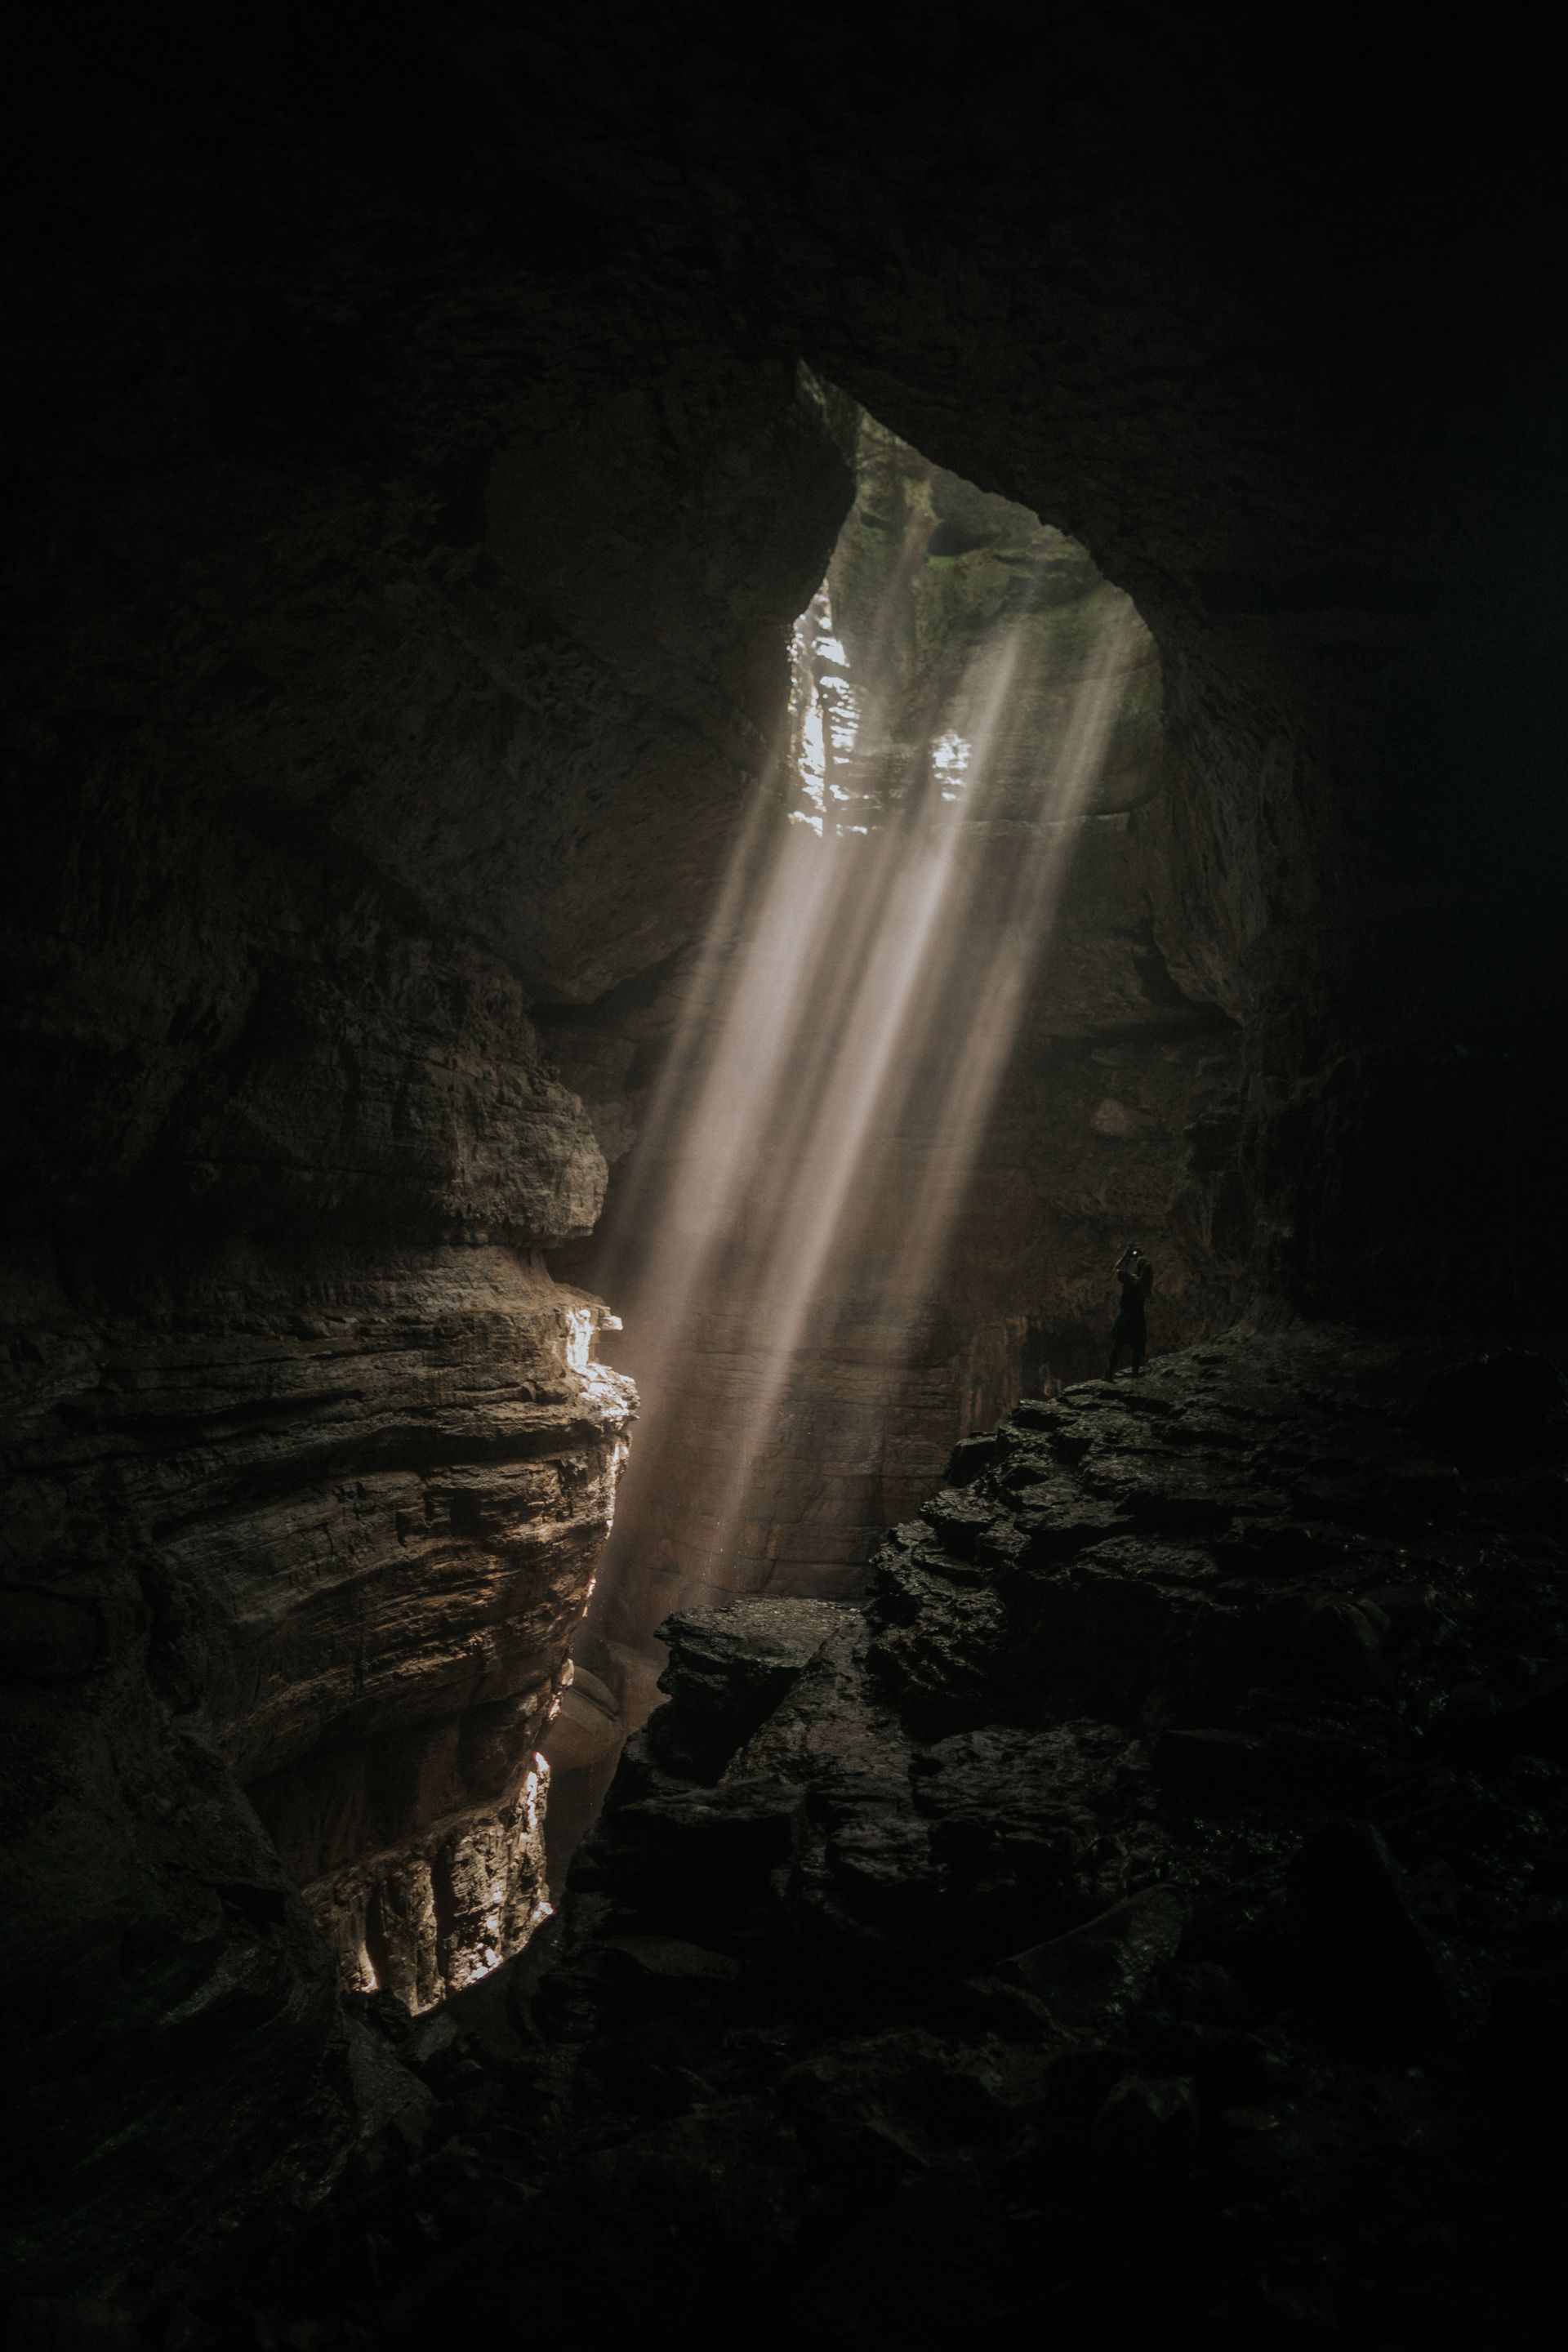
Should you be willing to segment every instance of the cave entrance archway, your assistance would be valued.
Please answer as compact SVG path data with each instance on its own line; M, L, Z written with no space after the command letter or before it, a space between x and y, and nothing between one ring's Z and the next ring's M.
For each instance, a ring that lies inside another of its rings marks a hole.
M655 1629L671 1609L759 1592L852 1598L879 1535L930 1496L957 1441L1006 1410L1023 1390L1026 1346L1037 1384L1099 1369L1110 1262L1128 1226L1162 1234L1171 1337L1195 1337L1231 1307L1191 1220L1165 1239L1192 1120L1232 1079L1228 1037L1173 986L1154 943L1149 864L1161 856L1162 703L1159 655L1136 610L1074 541L1019 506L937 467L839 394L814 387L854 458L856 493L824 580L795 627L788 718L744 818L706 934L647 1024L637 1139L618 1169L586 1277L625 1320L616 1360L637 1379L644 1408L591 1622L577 1644L578 1682L554 1738L556 1841L570 1841L604 1790L623 1732L654 1704Z

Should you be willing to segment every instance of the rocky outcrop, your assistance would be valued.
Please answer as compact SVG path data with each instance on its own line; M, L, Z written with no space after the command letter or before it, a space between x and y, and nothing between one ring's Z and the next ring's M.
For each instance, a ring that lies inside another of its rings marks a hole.
M35 1932L7 1938L6 2003L31 2026L16 2127L38 2138L21 2237L25 2262L46 2277L77 2256L154 2252L178 2183L182 2229L290 2155L301 2135L324 2164L355 2128L331 1965L293 1890L304 1895L347 1984L385 1985L418 2010L516 1949L544 1907L537 1754L609 1523L633 1398L627 1383L590 1361L598 1309L505 1250L448 1250L293 1265L286 1301L260 1297L254 1266L243 1312L210 1297L153 1315L38 1313L12 1349L4 1612L13 1790L5 1844L15 1911Z
M762 2342L938 2343L963 2323L1115 2343L1204 2330L1218 2343L1438 2339L1533 2346L1555 2191L1532 2153L1561 2101L1568 1804L1562 1650L1563 1378L1539 1357L1505 1444L1457 1430L1456 1395L1522 1396L1520 1366L1301 1332L1191 1350L1134 1382L1089 1384L1019 1407L880 1553L868 1605L742 1601L670 1622L669 1702L627 1754L603 1823L579 1853L561 1916L483 2003L458 2004L433 2141L417 2167L391 2152L369 2200L293 2237L259 2294L273 2328L305 2309L352 2343L417 2339L458 2268L478 2295L543 2254L542 2314L561 2325L590 2284L597 2327L630 2325L655 2264L668 2293L751 2297Z
M256 1432L281 1496L216 1517L205 1496L188 1527L164 1520L164 1568L219 1619L197 1680L228 1759L356 1989L391 1989L417 2011L518 1948L545 1908L541 1829L543 1777L537 1750L566 1676L565 1647L585 1605L612 1515L634 1395L628 1384L589 1360L601 1309L498 1255L469 1254L430 1269L404 1269L393 1308L369 1323L341 1314L321 1318L318 1344L294 1352L287 1378L289 1412L308 1414L309 1457L278 1462L277 1429ZM232 1450L224 1461L224 1482L268 1484Z

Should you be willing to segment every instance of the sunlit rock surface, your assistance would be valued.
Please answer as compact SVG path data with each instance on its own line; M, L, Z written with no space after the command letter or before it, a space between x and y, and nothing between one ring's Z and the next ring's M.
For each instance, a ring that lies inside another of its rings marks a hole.
M316 1345L297 1349L282 1379L291 1413L309 1415L308 1477L279 1502L164 1533L168 1571L202 1594L217 1619L202 1685L226 1751L356 1990L391 1989L418 2011L523 1942L544 1901L540 1827L543 1776L536 1750L563 1684L565 1645L585 1604L613 1509L635 1392L587 1356L601 1310L499 1253L474 1253L407 1270L393 1307L367 1326L346 1315L322 1318Z
M30 2181L26 2253L45 2269L67 2257L75 2228L103 2250L160 2227L176 2179L187 2225L240 2184L247 2162L285 2159L298 2132L342 2145L353 2127L331 1963L292 1891L300 1886L348 1986L385 1985L419 2009L518 1948L543 1904L538 1748L609 1522L633 1400L629 1384L588 1360L598 1308L508 1250L449 1249L294 1265L286 1305L253 1281L244 1308L189 1301L153 1315L39 1313L11 1354L5 1624L8 1680L6 1867L18 1911L38 1918L37 1938L7 1937L6 2000L32 2021L22 2125L57 2151Z

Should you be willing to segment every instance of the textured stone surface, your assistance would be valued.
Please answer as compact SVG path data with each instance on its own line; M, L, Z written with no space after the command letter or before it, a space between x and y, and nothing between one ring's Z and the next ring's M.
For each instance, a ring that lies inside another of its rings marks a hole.
M703 1781L714 1781L765 1721L844 1622L847 1613L834 1602L804 1599L778 1599L683 1612L669 1622L670 1658L658 1684L669 1699L651 1718L645 1747L656 1768Z
M632 1399L627 1384L588 1360L598 1308L500 1248L384 1255L372 1274L342 1256L293 1266L287 1303L220 1296L150 1316L73 1314L63 1297L17 1332L10 1357L3 1606L7 1683L7 1873L32 1937L8 1936L6 2002L34 2021L19 2124L58 2152L33 2171L23 2259L47 2274L69 2258L77 2231L103 2255L155 2247L178 2184L182 2228L305 2135L319 2165L353 2129L331 1967L292 1891L301 1886L349 1984L384 1983L421 2008L517 1948L543 1899L536 1751L608 1524Z
M538 2261L543 2315L563 2324L591 2276L598 2325L632 2323L654 2262L670 2294L747 2298L761 2342L935 2343L966 2322L1109 2345L1204 2333L1219 2343L1478 2341L1532 2348L1555 2255L1555 2179L1534 2154L1562 2095L1561 1940L1568 1916L1568 1791L1558 1658L1564 1634L1562 1540L1539 1517L1500 1528L1486 1476L1462 1468L1463 1445L1418 1455L1426 1382L1485 1384L1450 1352L1301 1331L1173 1356L1138 1384L1086 1383L1003 1423L990 1462L889 1540L866 1609L753 1601L671 1622L669 1736L640 1741L573 1870L563 1915L479 2006L453 2012L474 2069L445 2099L422 2167L390 2158L368 2205L331 2209L242 2287L279 2329L305 2311L351 2342L412 2341L435 2319L457 2263L477 2296ZM730 1760L736 1687L784 1672L790 1686ZM435 2216L427 2245L374 2258L412 2207ZM1536 1434L1533 1472L1550 1477L1563 1438ZM1123 1532L1107 1532L1097 1507L1113 1486ZM1192 1496L1215 1501L1199 1533Z

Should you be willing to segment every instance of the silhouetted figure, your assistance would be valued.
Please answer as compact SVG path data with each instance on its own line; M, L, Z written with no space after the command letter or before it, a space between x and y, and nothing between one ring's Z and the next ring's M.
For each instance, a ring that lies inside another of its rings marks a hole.
M1115 1272L1121 1293L1120 1306L1112 1326L1107 1378L1114 1377L1124 1352L1130 1355L1132 1376L1141 1374L1147 1344L1145 1309L1152 1281L1152 1266L1137 1247L1130 1244L1117 1262Z

